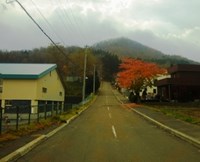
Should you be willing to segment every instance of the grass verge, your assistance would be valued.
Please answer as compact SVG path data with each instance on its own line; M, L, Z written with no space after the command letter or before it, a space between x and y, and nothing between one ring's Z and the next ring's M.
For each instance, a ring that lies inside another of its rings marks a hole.
M198 103L147 103L145 104L144 104L147 108L152 109L152 110L161 112L166 115L171 116L177 119L194 124L200 125L200 104Z
M18 139L26 135L50 128L50 127L57 126L61 125L63 122L67 122L67 120L83 111L95 100L96 96L92 96L89 101L82 105L80 105L69 110L61 115L54 116L46 119L42 119L41 118L39 122L34 122L29 125L20 125L19 129L18 131L14 130L10 130L0 135L0 148L2 144L3 145L4 142Z
M26 135L28 135L35 132L43 130L54 125L54 126L56 125L60 125L60 120L59 120L55 117L51 117L53 118L48 118L45 120L43 119L38 122L34 122L29 125L20 125L19 128L18 132L17 130L15 130L11 129L4 133L0 135L0 143L2 143L8 141L15 140Z

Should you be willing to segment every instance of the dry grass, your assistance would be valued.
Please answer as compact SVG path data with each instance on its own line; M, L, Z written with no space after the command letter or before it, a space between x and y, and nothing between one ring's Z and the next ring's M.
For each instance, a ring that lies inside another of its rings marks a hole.
M0 143L3 142L10 140L14 140L20 137L18 136L17 136L11 133L6 133L1 135L0 136Z
M0 142L4 142L14 140L24 136L27 135L31 134L31 133L46 129L54 125L59 125L63 122L65 122L73 116L74 116L85 109L94 101L96 97L94 95L90 100L90 101L85 104L81 106L76 107L71 109L67 112L66 113L59 116L58 115L50 118L40 120L39 122L32 123L29 125L22 125L20 126L18 131L14 130L10 130L5 133L1 134L0 137Z
M159 111L167 115L172 116L176 118L193 124L197 124L200 125L200 103L146 103L145 106L149 106L147 107L155 111Z
M55 119L55 117L51 118L50 118L46 120L41 120L41 121L37 123L35 122L36 123L32 123L29 125L22 125L20 126L18 131L10 129L10 130L0 135L0 142L4 142L14 140L26 135L27 135L40 130L43 130L53 125L61 123L60 122L60 120Z
M128 109L141 107L143 105L141 105L134 103L126 103L122 105L124 108Z

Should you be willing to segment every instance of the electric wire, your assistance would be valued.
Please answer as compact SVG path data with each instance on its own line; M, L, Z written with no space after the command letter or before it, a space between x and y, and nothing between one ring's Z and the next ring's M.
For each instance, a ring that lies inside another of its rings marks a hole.
M66 32L67 33L73 33L73 28L69 25L68 24L68 23L65 17L62 12L62 10L60 6L62 5L60 4L58 5L58 1L54 2L56 1L51 0L52 7L53 6L58 6L59 7L59 9L55 11L55 13L59 18L56 20L61 23L61 25Z
M66 6L66 8L68 3L69 7L69 11L71 14L72 19L74 23L74 27L75 26L77 31L78 31L80 36L82 39L83 40L87 40L84 38L86 38L82 31L80 26L78 22L76 21L76 17L74 16L72 8L70 6L70 1L68 0L63 0L66 2L64 3Z
M32 4L34 5L41 16L49 26L50 28L53 32L54 34L55 32L56 37L61 41L64 46L65 44L63 40L56 32L56 31L51 24L43 14L40 10L39 8L33 0L31 0Z
M54 42L51 38L42 28L35 20L24 7L18 0L15 0L18 4L24 11L28 16L34 23L41 31L52 43L56 48L64 57L68 59L69 62L76 66L80 68L80 66L72 61L73 60L69 59L62 49ZM8 3L10 3L9 1Z
M12 1L6 0L6 4L7 3L17 2L18 4L27 15L34 23L40 30L51 42L62 55L73 65L81 69L83 68L81 67L80 66L80 65L71 60L64 52L54 41L42 28L31 15L21 3L17 0L10 0ZM87 51L87 47L86 45L86 49Z
M56 44L50 37L41 27L29 13L24 7L18 0L16 0L16 1L25 12L29 17L35 24L42 32L53 44L57 47L60 52L60 49ZM61 52L63 52L62 50Z

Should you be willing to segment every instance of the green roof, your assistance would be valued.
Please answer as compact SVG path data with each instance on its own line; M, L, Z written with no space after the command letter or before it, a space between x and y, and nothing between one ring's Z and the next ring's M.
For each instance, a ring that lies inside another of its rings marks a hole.
M0 78L7 79L37 79L42 77L49 73L51 71L57 68L57 65L55 64L26 64L4 63L0 63Z

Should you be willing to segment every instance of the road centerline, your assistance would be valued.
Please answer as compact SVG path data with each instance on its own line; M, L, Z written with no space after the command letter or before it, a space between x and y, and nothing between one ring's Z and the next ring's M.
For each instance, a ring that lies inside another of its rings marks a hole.
M117 135L114 125L112 125L112 131L115 138L117 138Z

